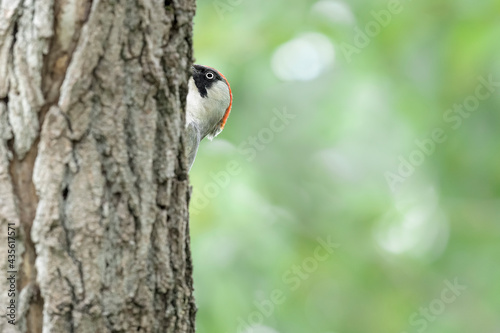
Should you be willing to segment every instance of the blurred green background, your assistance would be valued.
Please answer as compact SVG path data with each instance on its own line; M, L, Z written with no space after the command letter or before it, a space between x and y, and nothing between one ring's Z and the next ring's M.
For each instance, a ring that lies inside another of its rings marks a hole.
M190 176L194 191L190 209L198 332L313 333L417 332L440 333L500 332L500 32L500 0L389 1L210 0L198 2L194 31L195 62L217 68L230 80L234 98L233 108L224 131L213 141L203 140Z

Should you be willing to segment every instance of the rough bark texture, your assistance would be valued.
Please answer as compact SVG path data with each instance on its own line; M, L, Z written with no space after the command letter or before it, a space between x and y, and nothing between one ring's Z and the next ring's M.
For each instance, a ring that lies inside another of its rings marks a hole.
M188 211L189 189L183 143L184 113L187 82L192 61L192 20L195 8L194 0L155 1L150 0L0 0L0 259L0 332L194 332L195 307L192 292L192 270L189 246ZM4 309L7 303L7 223L14 223L17 233L17 325L8 324Z

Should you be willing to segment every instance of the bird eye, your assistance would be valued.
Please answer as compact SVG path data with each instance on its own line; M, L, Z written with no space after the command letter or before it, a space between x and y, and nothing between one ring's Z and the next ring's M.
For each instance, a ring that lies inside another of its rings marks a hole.
M206 75L206 78L210 80L212 80L214 78L214 74L212 72L208 72Z

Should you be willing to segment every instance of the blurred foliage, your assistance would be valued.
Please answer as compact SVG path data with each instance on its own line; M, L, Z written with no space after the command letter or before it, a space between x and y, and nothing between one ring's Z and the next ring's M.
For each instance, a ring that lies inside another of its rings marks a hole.
M500 268L499 261L500 208L500 86L484 87L478 77L500 83L500 0L400 1L397 14L389 12L398 1L392 1L220 0L199 1L194 30L195 62L218 68L230 81L234 97L233 109L225 129L213 142L204 139L190 175L194 189L191 210L192 251L194 261L198 332L247 332L314 333L405 332L455 333L500 332ZM284 122L275 121L276 114L287 112L295 117ZM338 245L330 254L320 246L329 240ZM362 45L355 54L346 57L346 49ZM368 26L368 45L359 44ZM465 285L466 290L454 289L449 284ZM470 110L453 108L467 102ZM475 97L478 91L489 96L480 100ZM441 141L434 139L437 130Z

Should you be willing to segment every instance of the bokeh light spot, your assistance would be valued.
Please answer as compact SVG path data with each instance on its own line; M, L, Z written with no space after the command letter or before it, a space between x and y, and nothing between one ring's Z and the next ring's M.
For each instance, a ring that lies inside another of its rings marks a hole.
M327 18L331 23L349 24L348 25L354 24L355 20L354 16L349 6L345 3L340 1L326 0L321 0L314 4L311 10L311 14Z
M273 71L278 78L287 81L306 81L314 79L324 72L326 68L332 64L334 59L334 48L329 39L325 35L318 33L307 33L281 45L275 52L272 57L271 65Z

